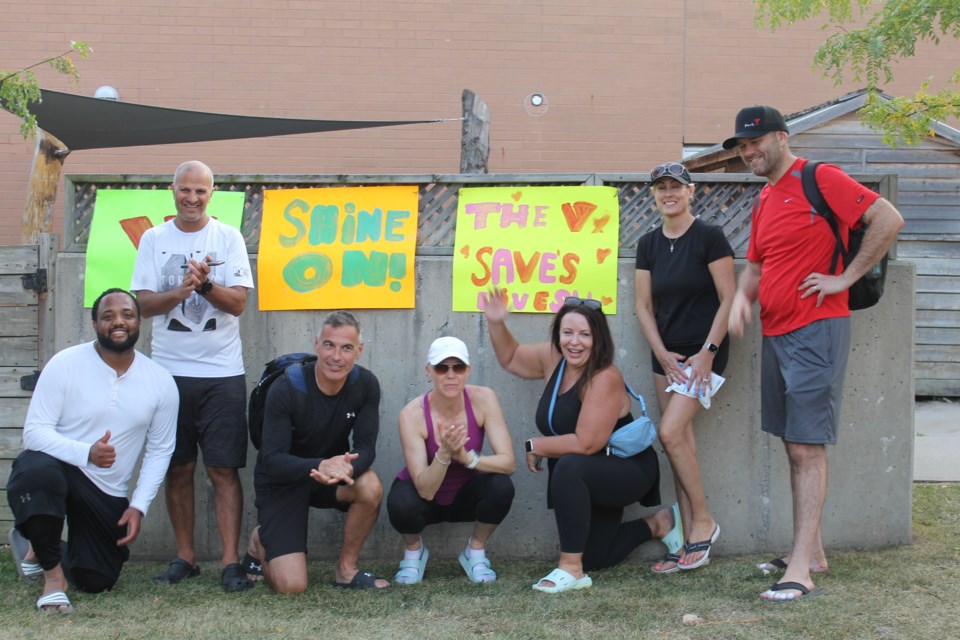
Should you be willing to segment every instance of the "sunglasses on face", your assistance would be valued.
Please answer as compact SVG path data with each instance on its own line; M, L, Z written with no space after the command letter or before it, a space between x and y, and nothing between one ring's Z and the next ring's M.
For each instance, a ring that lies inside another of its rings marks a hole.
M445 375L451 368L457 374L463 374L467 369L468 365L464 363L449 364L441 363L439 364L433 365L434 372L439 375Z
M682 164L674 162L662 164L654 168L650 173L652 182L666 176L669 177L680 177L687 174L687 170Z
M566 297L562 306L571 307L576 307L583 306L593 310L601 310L602 304L600 301L592 299L582 299L578 297Z

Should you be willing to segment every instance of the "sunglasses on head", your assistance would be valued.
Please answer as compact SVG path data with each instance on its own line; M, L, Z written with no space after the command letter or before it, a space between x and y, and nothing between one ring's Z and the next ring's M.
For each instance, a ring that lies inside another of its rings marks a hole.
M566 297L562 306L571 307L576 307L583 306L593 310L601 310L602 304L600 301L592 299L584 299L577 297Z
M651 181L655 181L663 177L678 177L683 176L688 172L682 164L674 162L670 162L656 166L652 171L651 169Z
M453 364L448 364L442 363L433 365L434 372L439 375L444 375L451 369L458 374L464 373L467 369L468 365L464 363L460 362Z

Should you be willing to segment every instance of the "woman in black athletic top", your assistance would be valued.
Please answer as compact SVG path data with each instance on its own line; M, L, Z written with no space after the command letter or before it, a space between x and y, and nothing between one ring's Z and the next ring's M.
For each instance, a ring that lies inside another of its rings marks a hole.
M526 462L530 472L539 472L542 457L548 460L548 507L554 509L560 540L559 567L532 586L536 590L553 593L589 587L593 581L584 571L614 566L644 541L665 536L673 526L670 510L662 510L645 519L621 522L624 507L637 502L647 506L659 505L659 463L652 446L629 459L606 454L606 446L613 430L631 422L630 401L620 370L613 364L614 343L599 301L567 298L554 317L550 342L520 345L505 325L507 310L500 291L494 291L485 310L489 334L498 362L506 370L522 378L543 379L547 383L536 412L536 425L542 436L526 441ZM552 413L549 408L558 378L557 398Z
M655 573L670 573L698 568L708 563L711 546L720 534L720 527L708 510L697 457L692 420L701 410L699 398L665 391L673 384L684 385L695 394L708 394L712 373L723 374L728 355L727 320L735 289L733 252L721 229L695 218L690 207L695 188L685 167L678 163L665 163L651 170L651 188L663 226L642 236L638 243L635 274L637 316L640 327L652 350L652 366L660 413L659 437L673 469L676 491L686 544L653 567Z

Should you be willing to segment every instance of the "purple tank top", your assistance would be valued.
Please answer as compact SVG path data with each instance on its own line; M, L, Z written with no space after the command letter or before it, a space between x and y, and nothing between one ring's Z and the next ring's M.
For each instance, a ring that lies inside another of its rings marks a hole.
M452 503L456 495L465 483L478 472L467 468L455 460L451 460L444 479L434 497L434 502L445 506ZM477 423L467 391L463 390L465 411L467 418L468 436L465 448L479 453L482 449L484 441L484 432ZM426 440L428 464L432 463L439 446L435 437L428 396L429 392L422 397L427 434ZM410 473L406 467L397 474L397 478L404 480L412 480Z

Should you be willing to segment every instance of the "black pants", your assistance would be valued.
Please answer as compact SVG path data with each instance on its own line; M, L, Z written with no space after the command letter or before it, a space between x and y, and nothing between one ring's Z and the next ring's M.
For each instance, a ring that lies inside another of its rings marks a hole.
M15 459L7 486L8 500L15 519L15 525L22 535L31 542L39 563L47 571L61 563L69 580L78 590L94 593L110 589L117 581L123 564L129 557L128 547L117 547L116 542L126 535L126 530L116 525L129 504L127 499L110 496L104 493L76 467L37 451L24 451ZM64 558L60 543L65 519L70 528Z
M651 491L659 481L659 465L652 447L632 458L621 458L616 456L567 454L558 459L553 468L550 484L550 495L558 528L561 553L583 553L584 570L602 569L618 564L639 545L651 539L652 535L649 527L643 519L621 523L624 507L639 501Z
M500 524L509 512L514 496L514 487L510 478L504 474L480 473L470 478L458 492L450 505L439 505L432 501L424 500L417 492L412 480L395 479L387 499L387 509L391 524L400 534L419 534L430 524L445 522L478 522L486 524Z

